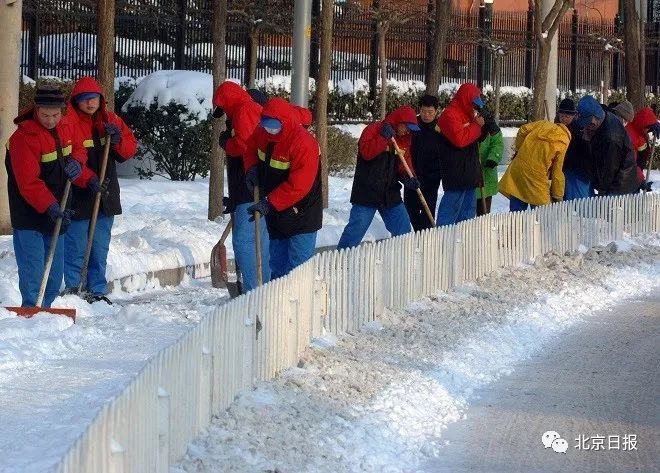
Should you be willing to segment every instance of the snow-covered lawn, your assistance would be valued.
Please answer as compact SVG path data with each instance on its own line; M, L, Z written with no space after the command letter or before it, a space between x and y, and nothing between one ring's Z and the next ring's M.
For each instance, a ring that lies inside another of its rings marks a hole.
M227 411L220 414L197 440L190 444L186 455L171 472L175 473L280 471L285 472L411 472L430 458L442 454L443 432L447 426L464 418L475 390L513 372L517 365L596 312L648 292L660 284L660 238L656 235L646 239L647 246L641 247L625 242L565 257L551 255L539 259L534 266L503 269L474 283L412 303L405 310L388 312L381 322L368 324L362 331L336 339L327 337L308 349L297 368L289 369L272 381L263 383L239 396Z

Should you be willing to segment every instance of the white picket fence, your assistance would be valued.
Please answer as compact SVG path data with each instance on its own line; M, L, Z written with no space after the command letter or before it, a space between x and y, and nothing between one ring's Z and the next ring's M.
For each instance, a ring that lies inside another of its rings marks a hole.
M189 443L210 422L212 415L226 409L238 393L263 380L272 379L282 370L295 365L313 337L318 337L326 330L336 334L358 330L363 325L378 318L385 308L402 308L409 302L478 278L498 268L532 262L536 257L553 251L560 254L622 238L624 234L634 235L660 231L660 194L642 194L633 196L599 198L557 204L525 212L488 215L453 226L433 229L343 251L331 251L320 254L288 275L219 307L178 341L155 356L117 398L105 405L88 429L61 460L56 471L64 473L163 473L184 454Z

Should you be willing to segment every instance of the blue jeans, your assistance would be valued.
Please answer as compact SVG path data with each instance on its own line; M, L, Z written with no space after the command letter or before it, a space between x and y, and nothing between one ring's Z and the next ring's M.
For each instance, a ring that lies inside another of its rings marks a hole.
M529 208L534 209L538 206L524 202L517 198L513 196L510 196L510 212L524 211L528 209Z
M578 174L570 170L564 170L565 180L565 192L563 200L565 201L583 198L593 197L595 194L590 182Z
M476 217L476 209L475 188L459 191L445 191L438 206L436 222L438 226L450 225Z
M111 230L114 220L114 216L105 216L104 212L99 212L96 225L88 267L87 280L82 288L94 294L103 295L107 293L106 267L111 235ZM87 243L90 220L73 220L69 226L66 233L63 237L63 244L66 257L64 263L64 273L65 289L78 288L80 281L80 275Z
M255 223L249 221L250 214L247 210L253 203L244 203L236 206L233 215L232 243L235 259L242 274L243 287L246 292L257 287L257 270L255 246ZM261 237L262 267L262 278L264 284L270 280L269 236L265 219L261 219L260 229Z
M271 278L274 279L281 277L287 274L296 267L302 264L314 256L317 232L313 232L295 235L291 237L282 239L274 239L270 241L270 256Z
M411 232L411 224L409 215L403 203L400 203L395 206L390 208L380 208L353 204L351 210L348 222L342 234L336 249L350 248L358 245L366 233L375 215L376 211L378 211L385 224L387 230L393 237L405 234Z
M45 267L46 260L50 246L51 235L32 230L25 230L13 229L13 245L18 269L19 287L21 294L23 307L35 307ZM63 272L63 259L64 251L62 243L63 237L59 236L46 288L45 295L42 307L49 308L59 293Z

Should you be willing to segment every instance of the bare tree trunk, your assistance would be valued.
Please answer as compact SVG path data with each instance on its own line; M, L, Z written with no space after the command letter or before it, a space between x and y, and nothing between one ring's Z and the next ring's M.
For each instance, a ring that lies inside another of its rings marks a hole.
M97 5L97 47L98 79L103 89L108 109L114 111L114 93L115 61L114 57L115 51L115 47L114 43L115 37L115 0L98 0Z
M259 29L250 32L250 37L249 37L251 46L250 50L249 65L249 74L247 82L248 84L248 88L254 88L256 85L256 75L258 54L259 44Z
M381 80L381 90L379 110L379 116L381 120L385 118L386 114L387 98L388 87L387 84L387 60L386 43L387 25L379 25L378 30L378 44L379 64Z
M11 3L5 2L0 3L0 50L3 60L3 66L0 70L0 114L0 143L6 143L16 127L13 121L18 112L19 102L19 81L21 49L22 0ZM6 167L3 165L0 169L0 235L12 235L10 216L7 185L8 183Z
M329 83L331 72L333 18L334 0L322 0L321 15L320 60L317 87L315 118L316 124L316 135L321 151L322 181L323 204L325 209L328 207L328 194L329 190L328 177L328 107Z
M433 43L429 66L426 78L426 93L432 95L437 96L440 83L442 79L443 66L446 44L446 39L450 17L451 7L451 0L435 0L434 22L433 33Z
M494 117L496 122L499 122L500 118L501 84L501 67L502 55L495 52L494 57L494 66L493 70L494 80L494 92L495 98Z
M540 120L545 118L545 95L551 46L549 39L538 42L538 55L537 66L535 71L532 104L533 120Z
M210 169L209 188L208 219L213 220L222 215L223 209L222 199L224 190L224 174L225 152L218 146L219 136L225 125L224 119L214 119L212 123ZM212 42L213 40L213 84L214 90L226 79L226 57L225 44L226 32L227 0L214 0Z
M636 110L640 109L644 103L644 98L643 87L640 75L640 56L639 19L635 7L635 0L622 0L624 8L624 37L625 59L625 67L627 98L633 105Z
M606 52L603 56L603 80L601 94L601 103L606 104L608 103L609 94L609 90L611 82L612 56L612 55Z

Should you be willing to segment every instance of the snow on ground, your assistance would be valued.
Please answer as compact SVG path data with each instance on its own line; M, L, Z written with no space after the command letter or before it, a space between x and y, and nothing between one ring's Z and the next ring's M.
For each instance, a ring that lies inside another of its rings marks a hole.
M116 395L139 372L150 357L175 340L213 306L223 301L227 293L211 288L208 279L200 281L186 280L179 288L131 287L129 293L115 292L110 296L117 303L109 308L103 302L90 305L73 296L56 299L55 306L78 308L79 321L73 326L68 319L41 315L30 320L20 319L0 308L0 397L3 401L0 417L0 458L0 472L22 472L41 471L66 449L105 402ZM227 220L207 221L208 181L174 182L159 179L155 180L121 179L123 215L116 217L109 257L109 279L206 262ZM352 184L351 178L330 177L330 208L324 211L324 227L318 234L317 247L335 245L348 219L350 204L348 198ZM11 238L3 235L0 239L0 305L21 305ZM376 217L365 239L371 240L388 237L381 218ZM506 211L508 200L497 195L493 202L494 212ZM660 182L660 173L655 172L654 179ZM32 442L16 441L30 437Z
M91 306L77 297L69 296L58 301L77 308L78 316L75 325L66 317L39 314L28 320L20 318L0 308L0 397L2 401L0 412L0 470L4 473L39 473L50 471L94 419L103 405L120 394L125 386L140 372L151 357L173 343L217 305L227 298L226 290L212 289L208 281L185 280L180 287L151 289L137 294L114 294L115 305L109 306L101 302Z
M465 417L474 390L511 373L517 364L554 342L566 331L598 311L652 290L660 284L660 238L657 234L640 239L647 245L641 248L638 242L614 243L606 247L564 257L553 255L538 259L535 265L504 269L471 284L412 303L404 310L388 312L382 321L370 324L361 331L341 337L334 347L330 336L305 353L298 367L283 372L276 380L259 384L256 389L242 393L226 412L221 413L198 439L191 443L184 458L171 471L175 473L280 471L295 472L409 472L441 453L443 429Z

